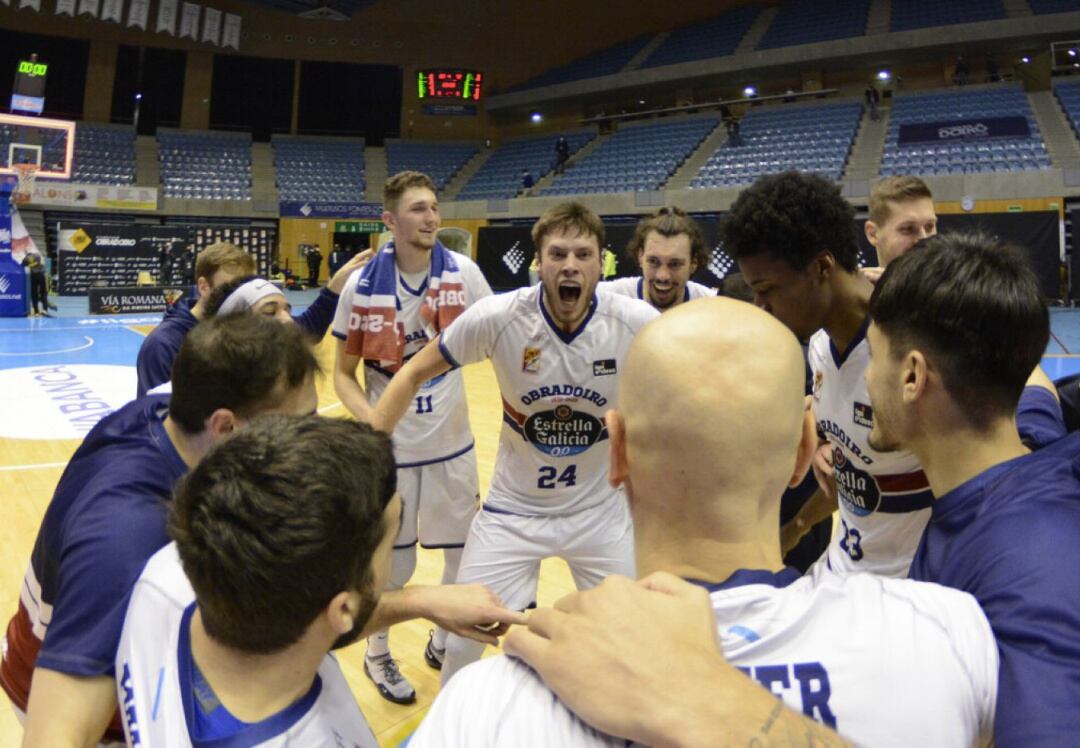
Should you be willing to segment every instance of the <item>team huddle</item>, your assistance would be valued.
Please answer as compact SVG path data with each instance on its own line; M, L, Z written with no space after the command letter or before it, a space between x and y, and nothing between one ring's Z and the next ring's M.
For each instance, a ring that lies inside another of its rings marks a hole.
M435 622L423 658L441 674L442 690L410 746L717 745L1069 745L1080 730L1080 439L1067 433L1054 386L1038 366L1049 336L1049 315L1023 252L986 235L937 235L932 195L919 179L898 176L876 185L865 230L883 268L860 268L853 210L830 181L794 172L762 177L737 198L724 222L724 241L755 303L726 298L689 278L708 261L703 234L690 215L668 208L641 220L628 249L642 276L602 282L603 221L574 201L550 208L532 228L539 283L496 296L474 261L441 245L436 185L424 173L402 172L386 182L383 219L394 240L339 270L308 311L296 318L278 286L254 276L250 257L232 245L211 246L197 258L197 295L173 308L139 351L139 397L100 422L72 457L46 512L5 641L0 681L25 725L25 745L43 745L377 745L332 652L366 636L365 673L385 700L408 705L417 697L390 651L389 628L413 617ZM481 498L462 367L490 360L501 396L502 422L490 491ZM351 419L318 416L313 346L329 328L337 342L331 380ZM535 609L541 560L564 558L579 591L550 608ZM831 541L805 574L785 562L785 551L838 510ZM442 584L411 586L419 545L443 551ZM781 526L781 495L813 474L817 491ZM507 654L480 660L485 647L503 638Z

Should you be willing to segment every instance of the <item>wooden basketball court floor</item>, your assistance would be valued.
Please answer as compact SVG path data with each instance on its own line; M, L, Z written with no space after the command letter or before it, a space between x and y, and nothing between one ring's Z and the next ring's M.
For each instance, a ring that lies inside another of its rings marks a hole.
M135 393L135 359L141 340L159 320L158 315L87 317L84 299L60 299L60 316L49 319L0 319L0 595L0 622L4 627L17 606L18 594L38 527L64 466L101 410L123 406ZM408 680L417 688L417 702L407 707L383 701L362 671L364 646L361 642L338 653L342 668L374 732L383 746L395 746L416 728L439 689L438 673L427 666L422 655L431 623L416 621L393 627L390 646ZM467 366L464 371L472 425L476 440L482 494L486 494L493 467L501 419L501 404L493 372L488 363ZM1054 379L1080 370L1080 310L1056 309L1052 311L1053 334L1043 365ZM549 604L574 588L567 567L559 559L544 562L539 593L539 604ZM437 584L442 572L441 552L421 550L413 583ZM318 383L320 412L329 417L346 417L327 375ZM22 730L10 709L0 707L0 745L18 745ZM317 350L327 373L333 362L334 340L328 336Z

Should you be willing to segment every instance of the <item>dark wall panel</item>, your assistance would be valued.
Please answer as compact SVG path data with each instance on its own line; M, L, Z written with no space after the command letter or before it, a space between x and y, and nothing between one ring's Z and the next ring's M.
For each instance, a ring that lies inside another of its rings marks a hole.
M218 54L214 59L210 112L210 128L251 131L256 140L267 141L272 133L287 133L290 127L293 93L294 61Z
M303 62L301 75L298 130L305 134L346 135L364 137L369 144L381 145L384 138L397 135L400 127L401 96L402 90L401 69L394 66L315 62Z
M159 126L178 127L180 122L186 64L186 52L178 50L121 46L118 50L116 75L113 92L111 121L130 124L134 121L136 94L141 93L143 98L139 102L139 122L138 133L143 134L153 134Z

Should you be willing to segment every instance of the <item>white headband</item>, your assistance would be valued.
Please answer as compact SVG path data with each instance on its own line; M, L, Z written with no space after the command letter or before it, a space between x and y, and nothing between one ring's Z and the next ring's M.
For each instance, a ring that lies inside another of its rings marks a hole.
M280 289L270 281L257 278L243 284L233 291L219 307L218 316L250 309L263 298L275 294L281 294Z

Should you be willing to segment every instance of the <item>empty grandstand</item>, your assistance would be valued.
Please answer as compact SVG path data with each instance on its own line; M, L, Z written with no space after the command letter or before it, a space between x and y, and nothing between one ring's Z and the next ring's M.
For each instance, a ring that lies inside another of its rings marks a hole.
M891 0L891 31L901 31L929 27L953 25L1006 18L1006 12L1000 0L952 0L948 3L937 0Z
M1080 80L1067 83L1059 83L1053 88L1063 109L1068 117L1073 129L1076 134L1080 137Z
M476 144L460 144L428 143L402 140L388 141L386 147L388 167L390 175L407 170L415 170L422 171L430 175L434 181L438 190L442 189L479 150Z
M362 202L365 188L364 140L333 140L276 136L272 140L277 184L280 199L284 201Z
M1030 6L1034 14L1039 15L1055 13L1072 12L1080 11L1080 5L1074 0L1028 0Z
M981 87L969 90L955 88L936 92L903 94L895 99L887 132L881 174L885 176L907 173L934 175L986 172L1024 171L1049 168L1051 163L1024 91L1018 84ZM943 141L899 145L900 125L927 123L950 123L1006 117L1023 117L1027 123L1029 136L1007 137L989 137L951 142Z
M540 191L541 195L553 195L655 190L660 188L684 161L719 124L718 117L703 117L676 119L656 124L628 125L607 139L578 163L570 166L564 174L557 176L551 186Z
M636 38L599 51L548 71L510 89L512 91L536 88L578 80L613 74L622 70L638 53L642 51L651 38L651 35L643 35Z
M732 55L740 42L760 13L762 8L755 6L745 6L730 11L714 19L675 30L646 58L641 67L645 68L676 64L691 61Z
M113 185L133 185L136 179L135 160L135 146L136 134L134 128L83 124L79 124L76 130L76 140L73 158L73 181L81 183Z
M782 5L759 44L757 49L771 49L865 35L871 0L836 0L826 3L815 0L793 0Z
M840 180L855 138L862 110L860 102L847 102L822 106L779 106L751 111L741 120L739 142L727 141L713 154L690 183L691 189L717 188L750 183L760 175L792 169L816 173L833 180Z
M160 129L157 133L162 185L165 197L193 199L251 200L251 134L229 134L217 132L191 132Z
M480 168L456 196L457 200L511 198L523 190L522 172L525 168L538 181L555 167L554 145L558 135L543 136L511 139L503 143ZM595 132L565 133L571 156L597 136Z

